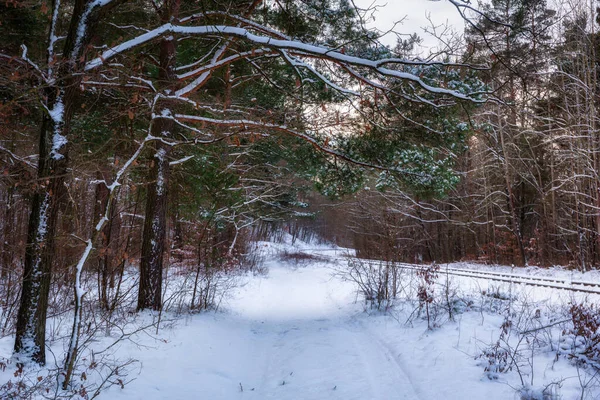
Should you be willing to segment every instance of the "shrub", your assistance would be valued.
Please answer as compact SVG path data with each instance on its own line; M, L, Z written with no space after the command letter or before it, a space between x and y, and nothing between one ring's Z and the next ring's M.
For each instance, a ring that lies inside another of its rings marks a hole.
M386 309L392 306L394 301L403 289L401 285L401 271L397 264L393 262L371 262L354 258L349 258L348 264L348 268L340 271L341 278L354 282L358 287L359 292L364 296L366 302L378 309Z
M568 311L573 324L573 328L565 332L565 336L570 339L571 343L570 354L567 355L579 364L591 366L600 370L600 309L593 304L582 303L578 304L572 304Z
M420 280L417 292L417 296L419 303L419 308L421 309L425 308L428 325L428 329L432 329L433 327L431 323L432 319L432 316L430 312L430 307L434 300L434 285L439 273L440 266L434 263L417 271L417 276Z

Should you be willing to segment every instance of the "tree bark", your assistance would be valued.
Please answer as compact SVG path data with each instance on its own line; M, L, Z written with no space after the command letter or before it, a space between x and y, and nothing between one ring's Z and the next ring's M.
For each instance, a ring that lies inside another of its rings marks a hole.
M162 306L162 279L163 259L165 247L168 198L169 161L167 157L170 149L166 144L160 143L155 154L150 172L152 182L148 187L146 207L146 216L144 226L140 270L140 279L137 310L147 309L160 310ZM154 126L158 128L163 126L165 122L172 122L169 120L160 119Z
M170 166L168 157L172 147L162 141L155 146L156 151L151 163L150 176L150 182L148 186L140 265L140 278L137 311L147 309L158 310L162 309L162 282L163 262L167 232L168 191ZM159 84L165 89L174 88L177 81L175 72L176 40L171 37L161 40L159 61L160 65L159 74ZM166 118L159 118L154 120L151 130L153 136L169 139L174 129L174 121ZM165 3L162 18L164 22L170 21L178 15L180 0L172 0ZM163 100L156 110L158 114L170 113L169 103Z
M59 208L60 194L64 192L64 182L67 166L66 145L58 150L53 139L57 133L63 136L65 126L64 119L58 123L46 114L43 119L40 136L39 151L38 181L32 200L32 205L29 220L21 299L17 319L14 352L20 362L25 362L29 359L41 365L45 365L45 326L54 249L54 241ZM71 101L72 94L62 98L49 94L54 97L47 104L48 110L54 110L67 106Z
M43 106L47 111L42 118L39 142L39 157L36 186L31 202L21 298L17 319L14 352L15 359L20 363L33 361L41 365L45 365L45 330L52 265L54 257L54 243L61 198L64 188L65 178L68 168L68 144L70 122L78 96L81 74L76 73L80 64L81 55L87 44L98 18L112 6L116 5L118 1L113 2L107 7L96 9L99 3L91 3L85 0L76 0L73 5L72 15L65 40L60 63L56 63L55 68L48 66L48 85L43 92ZM50 44L54 42L58 21L54 18L49 32L48 43L48 60L54 62L57 56ZM59 14L60 3L53 2L53 9Z

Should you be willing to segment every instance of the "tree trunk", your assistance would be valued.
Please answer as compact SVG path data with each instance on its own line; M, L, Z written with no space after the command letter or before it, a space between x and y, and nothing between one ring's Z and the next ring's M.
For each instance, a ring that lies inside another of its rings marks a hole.
M140 278L137 311L147 309L160 310L162 306L162 278L163 262L166 238L167 223L169 174L170 170L169 155L172 146L160 141L156 146L156 152L151 164L150 177L150 183L148 187L140 266ZM176 41L172 36L162 40L160 44L159 68L159 80L162 87L166 89L175 87L177 80L175 72ZM152 130L153 136L169 139L174 129L174 120L159 117L153 121ZM172 0L165 3L161 18L165 22L177 17L179 9L179 0ZM157 110L158 114L170 113L167 102L163 100Z
M0 280L5 279L13 269L12 264L14 259L9 238L14 236L18 228L15 226L14 222L15 205L13 204L14 186L11 185L6 191L5 212L3 216L2 236L0 240Z
M170 148L163 143L159 143L150 170L152 182L148 188L140 267L140 279L137 310L147 309L160 310L162 306L162 277L163 261L166 233L168 180L169 174L169 164L168 155ZM155 127L163 126L165 122L172 121L161 119L155 122Z
M32 205L29 220L21 299L17 319L14 353L19 362L33 361L41 365L45 365L45 334L46 316L54 250L54 241L61 193L64 193L64 178L67 166L66 147L58 148L53 140L58 133L63 132L64 124L45 115L42 125L40 141L40 158L38 170L38 183L32 199ZM55 110L64 107L67 99L59 97L48 102L48 110Z
M94 224L96 224L104 217L104 213L108 207L108 202L111 201L110 207L111 213L109 220L104 226L100 234L101 238L99 251L97 256L98 282L99 289L98 293L101 308L105 310L109 310L108 290L113 272L113 252L112 239L113 220L115 216L116 202L116 197L112 196L106 184L98 184L96 190L96 200L94 210ZM97 179L109 182L108 178L109 172L102 173L98 170Z
M517 214L517 210L515 202L515 195L513 189L513 183L511 177L509 161L509 155L505 141L505 133L504 131L505 127L501 127L499 131L501 148L503 155L504 178L506 186L512 231L516 241L518 253L518 260L517 264L520 266L525 266L527 262L522 238L520 221Z
M42 119L39 144L39 157L37 183L31 202L21 298L17 319L14 351L17 362L24 363L31 360L41 365L45 365L45 326L54 250L54 246L61 194L65 192L64 184L68 166L67 145L69 134L69 124L78 97L81 75L76 73L81 62L81 55L88 42L94 27L101 14L105 13L118 2L111 3L106 8L99 2L92 3L85 0L76 0L73 5L72 15L65 40L60 63L48 67L49 83L43 93L43 106L47 111ZM58 19L53 17L48 38L48 60L54 61L59 58L54 52L54 44ZM53 1L54 16L61 12L59 2Z

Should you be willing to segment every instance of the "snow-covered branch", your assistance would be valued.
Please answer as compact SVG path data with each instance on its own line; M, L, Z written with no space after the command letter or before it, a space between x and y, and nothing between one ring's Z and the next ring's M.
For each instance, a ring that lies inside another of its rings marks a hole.
M279 39L267 36L260 36L252 33L244 28L219 25L212 25L191 27L176 25L168 23L104 51L100 56L89 61L84 70L89 71L99 67L111 58L151 41L166 34L180 34L194 36L221 36L242 38L251 43L280 50L296 51L328 60L346 66L350 65L367 68L375 72L382 77L387 77L412 82L428 92L449 96L459 99L477 102L485 101L457 91L429 85L418 76L407 72L386 68L387 64L404 64L408 62L403 59L391 58L372 60L349 55L322 46L307 44L299 41ZM373 81L367 82L374 85Z

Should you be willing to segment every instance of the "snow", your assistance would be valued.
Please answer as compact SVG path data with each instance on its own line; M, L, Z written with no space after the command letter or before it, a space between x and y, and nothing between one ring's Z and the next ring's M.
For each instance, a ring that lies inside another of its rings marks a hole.
M52 147L50 153L51 157L57 160L64 158L64 155L59 152L68 142L67 138L61 134L62 130L64 115L65 110L63 101L62 92L57 98L52 108L48 109L48 113L53 122L54 128L54 132L52 136Z
M38 347L35 343L35 315L32 314L27 322L22 340L22 348L20 353L12 355L15 361L26 363L31 359L31 355L37 351ZM35 245L41 247L47 239L48 223L48 213L50 205L50 194L46 193L40 206L39 225L35 240ZM39 270L40 259L40 255L39 250L35 253L36 257L32 269L32 273L34 277L38 277L43 272ZM38 279L33 279L31 286L30 293L35 294L40 290ZM7 353L5 357L10 358L12 353ZM32 304L32 307L36 307L38 304ZM37 298L37 296L33 295L32 298Z
M142 78L143 77L132 76L131 79L134 79L144 83L150 88L151 88L153 92L157 92L156 88L154 86L153 82L150 80Z
M57 26L60 7L61 3L60 0L54 0L54 6L52 16L52 21L50 26L49 39L49 43L47 51L48 57L48 66L47 75L49 79L53 79L53 61L55 55L54 50L54 46L58 38L56 35L56 30Z
M133 154L126 162L117 172L114 180L112 184L107 187L111 193L115 190L121 185L120 180L137 159L140 155L144 149L147 142L158 138L155 138L149 133L139 145L135 152Z
M176 91L175 96L180 97L184 96L195 90L202 85L211 75L211 70L208 70L201 73L201 75L192 82L187 85L183 88ZM227 40L215 53L211 59L211 63L216 65L218 61L222 58L228 48L230 44L230 40Z
M396 364L395 357L379 343L375 342L361 320L360 311L343 305L355 298L352 288L331 280L329 270L322 268L292 269L271 264L270 276L251 280L230 303L228 313L205 315L189 320L186 326L179 329L150 357L144 357L144 374L124 389L111 391L110 397L116 399L140 399L157 398L184 399L199 396L216 399L235 399L239 398L260 399L417 399L416 390L407 374ZM142 356L146 351L142 350L133 357Z
M107 217L104 215L99 221L96 226L95 229L98 233L101 230L105 223L106 223L109 221Z
M77 33L75 38L75 42L73 50L72 55L73 60L77 59L79 55L88 27L88 20L91 14L94 9L103 7L110 3L113 0L94 0L88 4L79 19L79 23L77 29Z
M82 274L84 266L93 248L93 244L91 239L86 240L86 247L76 266L75 277L75 284L76 306L74 310L73 326L67 354L67 360L73 359L76 355L78 347L81 321L81 310L83 297L86 293L81 281ZM97 227L97 231L102 228L102 223L99 223Z
M91 238L86 241L86 247L83 254L80 258L76 266L76 281L75 283L76 295L80 302L85 293L85 289L82 287L81 280L81 275L85 264L93 247ZM101 227L102 225L100 224L97 226Z
M297 58L289 56L285 53L283 54L292 66L298 67L302 67L309 70L312 73L319 78L319 80L327 85L332 88L342 93L353 96L360 96L359 92L347 89L338 85L333 82L310 65L302 61Z
M156 153L155 157L158 161L157 185L156 191L159 196L165 192L165 178L164 163L167 152L164 148L160 148Z
M63 122L64 110L64 105L62 101L62 96L59 96L56 101L52 109L49 109L48 111L51 118L55 124L59 124Z
M52 142L52 147L51 154L54 159L58 160L64 158L64 155L63 155L59 153L60 149L68 143L68 142L67 138L63 135L57 132L53 135Z
M181 158L181 159L169 162L169 165L172 166L184 163L194 158L196 156L191 155Z
M36 237L36 243L41 243L45 242L46 238L48 219L48 212L50 204L50 195L46 192L44 199L40 208L40 217L39 215L40 220Z
M122 341L113 348L120 359L136 358L141 364L140 374L123 388L114 385L99 397L118 400L151 399L266 399L289 400L304 399L376 400L467 399L505 400L519 398L517 391L534 396L550 383L561 381L560 398L566 400L581 398L578 374L586 373L575 369L565 358L555 359L553 353L538 354L535 358L534 384L521 384L516 372L489 374L482 369L488 360L480 358L483 349L495 343L499 336L504 316L484 309L459 312L455 321L444 320L435 330L428 330L425 320L416 318L406 323L413 309L399 305L386 314L367 308L351 282L341 279L337 273L346 263L346 255L353 256L352 251L332 246L293 240L289 234L284 234L284 243L258 242L257 248L266 259L267 275L245 275L242 283L223 304L219 312L186 315L178 320L173 327L141 332L130 341ZM531 299L533 307L541 307L557 294L548 288L497 286L497 290ZM482 302L494 300L481 295L482 289L491 292L494 284L466 277L453 277L462 290L479 295ZM485 271L507 272L510 268L461 263L455 267ZM566 276L572 273L558 269L539 271L529 268L521 274ZM0 356L9 356L12 348L11 338L0 339ZM149 312L140 314L139 326L157 316ZM295 261L288 255L301 254L310 257L302 262ZM600 394L597 387L587 393L589 399ZM99 337L97 346L105 345L112 339ZM61 345L53 343L53 352L59 355ZM13 376L9 368L0 378ZM166 312L164 320L174 317Z
M173 331L165 331L154 349L130 348L128 355L141 360L143 367L141 375L123 389L111 388L107 396L112 399L186 399L199 397L214 399L345 399L472 399L502 400L515 398L516 382L488 381L475 357L483 342L495 341L503 318L497 315L486 315L483 324L479 313L465 313L454 323L447 323L437 330L429 331L421 324L407 326L388 315L365 313L352 285L332 276L332 264L317 261L301 267L282 261L276 256L281 250L307 252L317 255L341 257L343 249L308 244L298 241L295 246L267 243L260 244L270 258L268 275L248 278L247 282L225 306L225 312L206 314L191 317ZM576 371L565 361L557 363L549 370L552 360L545 360L548 365L541 372L548 381L553 377L565 378L563 393L565 399L575 398Z

